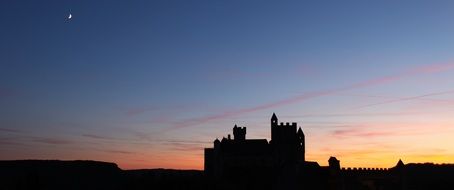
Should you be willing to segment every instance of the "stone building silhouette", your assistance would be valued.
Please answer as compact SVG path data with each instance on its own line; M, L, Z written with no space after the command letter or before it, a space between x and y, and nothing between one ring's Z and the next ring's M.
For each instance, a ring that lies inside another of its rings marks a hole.
M265 139L246 139L247 132L246 127L233 126L233 140L230 135L225 138L215 140L212 148L205 148L204 172L207 177L215 182L215 189L322 189L339 190L372 189L425 189L417 187L430 187L437 186L437 179L442 179L444 184L449 184L446 177L454 176L454 174L436 176L437 178L426 176L430 183L418 185L411 184L420 184L416 177L425 175L426 165L405 165L400 159L395 167L389 168L342 168L339 160L333 156L328 159L328 166L321 166L316 162L306 161L305 156L305 136L301 127L297 128L297 123L279 123L277 116L273 113L270 122L271 138L269 142ZM450 172L451 165L442 166L430 165L430 171L446 170ZM413 170L419 171L415 173L409 173ZM454 185L447 185L448 188Z
M239 171L244 171L249 170L254 171L266 169L273 170L277 168L284 168L293 167L305 163L305 139L304 134L301 128L297 128L297 123L278 123L278 117L273 113L271 120L271 139L268 143L267 139L246 139L246 127L238 127L236 124L233 128L233 140L230 135L221 140L217 139L214 142L213 148L205 148L205 161L204 165L206 174L215 177L219 177Z
M279 123L277 116L273 113L270 121L271 139L269 142L265 139L246 139L246 127L238 127L236 124L233 128L233 140L230 135L221 140L217 139L214 142L213 148L205 148L205 161L204 165L206 175L216 179L244 179L240 176L249 176L247 180L252 180L250 176L254 176L254 178L265 179L269 178L279 184L293 184L295 180L292 180L297 173L297 169L305 164L305 137L302 129L297 127L297 123Z

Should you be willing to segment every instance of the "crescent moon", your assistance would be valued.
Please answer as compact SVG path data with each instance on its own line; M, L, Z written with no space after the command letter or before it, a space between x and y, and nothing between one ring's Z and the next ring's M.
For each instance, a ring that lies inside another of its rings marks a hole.
M72 18L72 14L69 14L68 19L71 19Z

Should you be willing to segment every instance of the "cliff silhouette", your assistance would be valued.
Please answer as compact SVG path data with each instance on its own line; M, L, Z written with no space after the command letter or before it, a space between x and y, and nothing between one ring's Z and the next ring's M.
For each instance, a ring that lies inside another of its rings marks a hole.
M117 164L113 163L85 160L68 161L52 160L15 160L13 161L0 161L0 190L38 190L85 189L94 190L107 189L111 190L122 189L135 189L139 190L146 189L167 189L171 190L184 189L209 189L207 183L203 177L203 171L191 170L146 169L138 170L123 170L118 168Z

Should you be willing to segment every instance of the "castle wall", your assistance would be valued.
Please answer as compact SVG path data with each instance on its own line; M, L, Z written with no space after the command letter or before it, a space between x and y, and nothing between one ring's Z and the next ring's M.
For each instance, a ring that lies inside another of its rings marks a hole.
M204 170L206 175L208 176L212 176L214 174L214 170L213 172L215 166L214 165L214 149L212 148L205 148L204 151Z

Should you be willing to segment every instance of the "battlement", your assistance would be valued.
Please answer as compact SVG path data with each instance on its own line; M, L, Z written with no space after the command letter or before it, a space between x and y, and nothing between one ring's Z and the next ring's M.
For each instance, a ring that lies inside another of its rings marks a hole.
M235 140L245 140L246 138L246 127L238 127L236 124L233 128L234 141Z
M292 122L291 124L288 122L287 121L284 125L284 122L279 122L281 123L277 126L280 127L297 127L297 123L296 122Z

